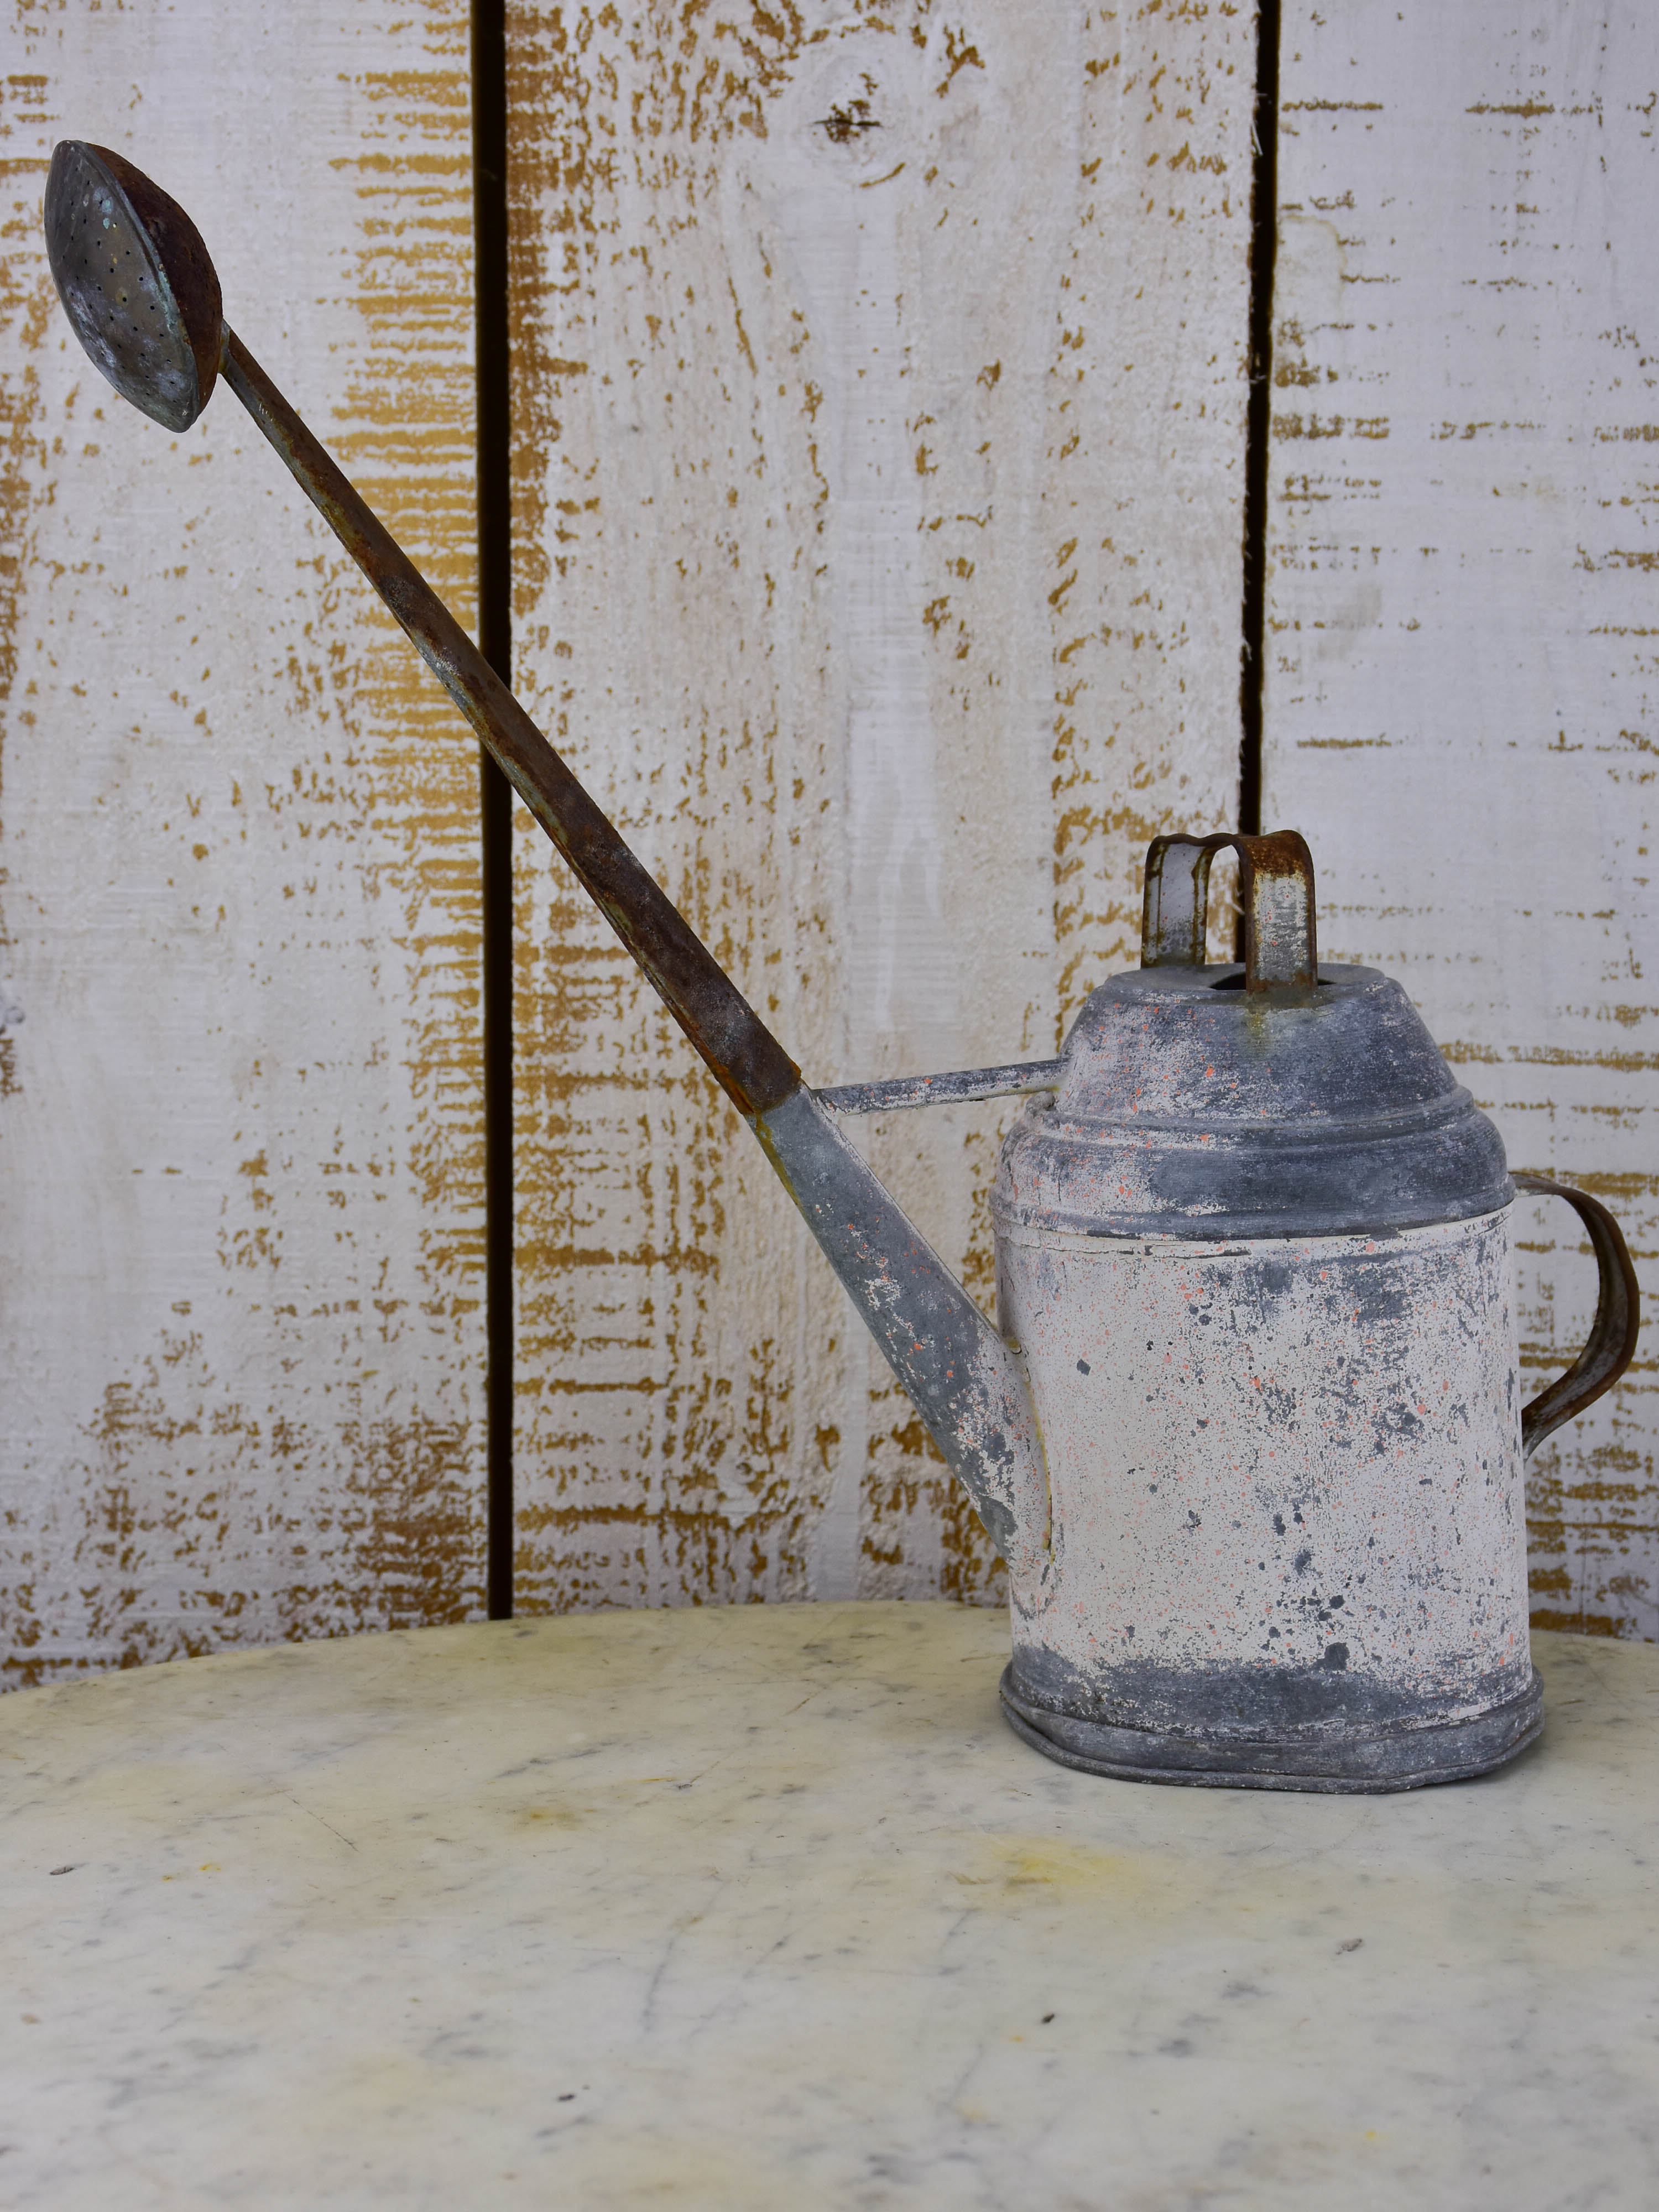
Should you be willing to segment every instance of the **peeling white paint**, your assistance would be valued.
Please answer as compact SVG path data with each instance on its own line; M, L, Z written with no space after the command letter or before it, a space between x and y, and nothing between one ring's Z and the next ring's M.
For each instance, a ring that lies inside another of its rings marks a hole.
M1395 1699L1416 1718L1462 1719L1521 1692L1530 1680L1513 1255L1508 1211L1374 1238L1266 1239L1229 1244L1115 1240L1009 1228L1000 1254L1006 1323L1026 1352L1054 1498L1052 1565L1014 1589L1015 1647L1037 1671L1057 1662L1119 1726L1158 1729L1170 1680L1188 1685L1188 1722L1204 1710L1206 1680L1218 1685L1208 1726L1239 1725L1227 1699L1241 1680L1285 1684L1288 1733L1297 1680L1343 1672L1383 1708Z

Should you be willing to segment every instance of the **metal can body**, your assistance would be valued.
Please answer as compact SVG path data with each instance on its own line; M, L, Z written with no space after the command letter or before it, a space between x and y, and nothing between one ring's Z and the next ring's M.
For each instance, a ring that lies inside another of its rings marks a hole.
M1084 1236L1002 1219L998 1236L1000 1322L1024 1354L1047 1463L1052 1511L1044 1565L1012 1590L1014 1655L1003 1686L1008 1717L1050 1755L1097 1771L1199 1783L1334 1790L1392 1790L1480 1771L1515 1754L1541 1727L1541 1701L1530 1663L1511 1208L1479 1217L1374 1234L1212 1242Z

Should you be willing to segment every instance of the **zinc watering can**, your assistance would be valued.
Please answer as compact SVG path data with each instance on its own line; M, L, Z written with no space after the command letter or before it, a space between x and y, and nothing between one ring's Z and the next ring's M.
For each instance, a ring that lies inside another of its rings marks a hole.
M1086 1771L1146 1780L1324 1790L1390 1790L1480 1773L1516 1754L1542 1727L1541 1691L1529 1657L1522 1467L1528 1452L1613 1384L1633 1355L1639 1310L1633 1271L1613 1217L1584 1194L1508 1171L1500 1136L1458 1084L1402 989L1375 969L1318 963L1312 860L1300 835L1158 837L1147 854L1141 966L1094 992L1053 1061L816 1091L227 324L213 264L184 210L115 153L68 141L55 149L44 210L51 265L65 311L94 364L126 399L175 433L191 426L222 376L346 546L635 959L748 1123L1009 1567L1013 1650L1000 1691L1012 1726L1046 1755ZM842 1133L848 1114L1024 1093L1028 1100L1004 1146L993 1197L1000 1328L994 1328ZM1566 1376L1522 1404L1511 1222L1517 1188L1556 1194L1578 1212L1600 1264L1600 1302L1589 1342ZM1224 845L1238 853L1244 960L1208 966L1203 955L1210 862Z

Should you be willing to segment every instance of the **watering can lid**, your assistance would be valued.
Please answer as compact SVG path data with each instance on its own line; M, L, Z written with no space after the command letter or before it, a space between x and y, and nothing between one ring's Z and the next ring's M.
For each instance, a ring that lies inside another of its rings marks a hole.
M1148 852L1141 968L1115 977L1091 995L1066 1040L1060 1088L1027 1108L1005 1146L993 1203L1000 1228L1123 1237L1157 1236L1207 1241L1385 1231L1492 1212L1513 1197L1499 1133L1461 1087L1403 989L1376 969L1317 963L1312 860L1297 832L1261 837L1159 837ZM1209 860L1223 844L1238 848L1246 958L1243 963L1203 963Z

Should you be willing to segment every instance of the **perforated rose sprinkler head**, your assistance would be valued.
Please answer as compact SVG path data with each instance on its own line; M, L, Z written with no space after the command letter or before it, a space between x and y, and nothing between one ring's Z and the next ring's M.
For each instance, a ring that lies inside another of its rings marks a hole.
M64 306L83 347L109 383L139 410L173 433L188 428L208 403L218 373L223 334L219 282L201 238L184 210L142 173L110 150L65 141L56 147L46 191L45 221L51 268Z

